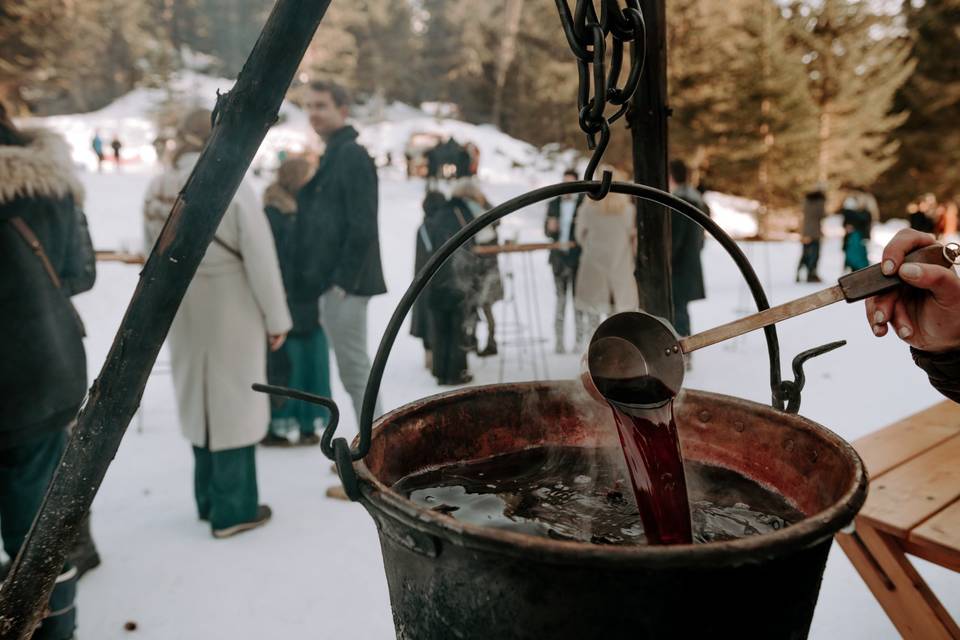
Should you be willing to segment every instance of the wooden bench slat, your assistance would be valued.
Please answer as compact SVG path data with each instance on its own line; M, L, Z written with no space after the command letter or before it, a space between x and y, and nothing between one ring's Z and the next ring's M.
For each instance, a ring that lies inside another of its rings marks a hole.
M912 529L960 498L960 435L955 435L937 446L890 470L881 477L871 482L869 495L860 515L877 528L894 534L905 539Z
M855 441L853 445L864 461L871 479L875 479L879 476L932 448L955 435L960 434L960 405L950 401L944 401L925 410L910 416Z
M918 555L956 571L960 571L960 499L936 514L912 530L909 536L910 550Z

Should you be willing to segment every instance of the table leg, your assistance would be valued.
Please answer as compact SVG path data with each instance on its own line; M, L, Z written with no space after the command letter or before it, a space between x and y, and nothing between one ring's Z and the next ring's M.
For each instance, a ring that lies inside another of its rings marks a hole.
M905 640L928 639L960 640L960 629L910 562L897 539L864 523L860 518L856 520L856 531L852 534L838 534L837 541Z

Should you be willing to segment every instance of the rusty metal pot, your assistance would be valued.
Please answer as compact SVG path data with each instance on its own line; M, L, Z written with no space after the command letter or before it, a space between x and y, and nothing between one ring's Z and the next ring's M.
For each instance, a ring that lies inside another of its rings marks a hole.
M332 417L321 438L321 451L335 463L347 497L363 503L378 527L398 637L404 639L533 639L737 637L742 638L803 638L807 635L833 534L850 522L865 499L866 479L862 464L854 450L829 430L799 416L804 361L842 345L842 341L803 351L793 359L794 380L782 380L779 345L775 325L765 327L773 407L695 390L681 392L675 407L684 458L731 469L787 497L808 518L776 533L728 542L694 545L614 547L553 540L466 524L446 515L422 509L389 488L402 477L426 469L540 446L616 446L616 431L608 408L589 399L580 382L549 382L478 387L435 396L402 407L374 421L374 409L390 350L415 299L444 262L478 231L516 210L560 195L622 193L660 205L697 222L728 252L748 284L759 311L770 307L758 277L741 249L714 221L687 202L648 186L611 181L607 174L602 182L570 182L544 187L509 200L476 218L438 249L413 280L388 322L373 362L362 405L359 434L352 447L343 437L334 437L339 414L334 401L295 390L255 385L261 391L328 406Z
M411 403L384 416L376 423L367 457L354 465L359 477L360 500L377 524L398 638L418 640L460 638L533 639L737 637L744 638L806 638L833 534L850 522L865 499L867 478L856 451L832 432L804 418L744 400L698 391L682 392L675 410L685 458L731 469L771 488L790 500L808 518L775 533L720 543L668 546L605 546L554 540L466 524L444 514L423 509L390 489L402 477L425 469L539 446L616 446L616 433L609 410L587 397L577 382L554 382L496 385L455 391Z

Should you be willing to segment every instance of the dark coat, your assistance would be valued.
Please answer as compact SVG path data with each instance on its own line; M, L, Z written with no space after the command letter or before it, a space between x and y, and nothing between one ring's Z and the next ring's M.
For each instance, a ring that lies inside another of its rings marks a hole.
M803 213L801 233L802 237L811 241L820 240L822 236L822 221L826 214L826 200L824 194L819 191L814 191L806 194L803 205Z
M683 215L677 214L671 217L672 239L672 252L671 257L673 298L675 303L682 304L705 298L705 289L702 270L701 251L704 245L704 230L697 223ZM696 190L686 185L680 185L673 194L709 214L709 210Z
M567 251L557 250L550 250L548 261L556 275L565 270L576 271L580 261L581 248L577 246ZM560 238L560 231L550 231L548 227L550 219L560 220L561 204L562 198L558 197L549 202L544 227L544 234L553 242L558 242ZM569 235L569 240L574 241L577 221L577 214L585 196L581 193L576 200L576 207Z
M59 138L47 132L27 131L28 144L22 147L0 146L0 310L0 328L4 337L0 344L0 448L10 448L61 429L74 419L87 390L87 377L82 325L68 297L92 287L95 276L95 263L86 224L79 207L83 191L73 174L68 147ZM24 221L39 241L62 285L58 288L40 260L10 221L17 216Z
M289 293L293 284L295 271L294 254L295 248L296 212L284 212L275 204L269 203L269 198L265 196L265 205L264 210L272 231L275 242L278 260L285 290L288 292L287 301L293 323L291 335L310 335L319 325L319 305L317 300L298 300L292 299Z
M933 220L923 212L917 211L910 214L909 219L910 228L919 231L927 233L933 233L935 230L935 224Z
M429 324L426 306L426 295L424 291L414 302L411 312L411 335L423 339L427 339L429 335ZM428 233L425 222L417 230L416 239L415 262L414 274L419 273L433 252L433 246Z
M475 278L477 263L477 256L471 252L475 242L470 239L444 263L431 280L427 288L427 304L431 309L438 310L462 307L467 304ZM473 217L469 207L458 198L450 201L425 224L431 242L435 252L464 226L472 221Z
M842 217L845 230L849 233L848 227L859 233L862 239L869 240L871 236L872 224L872 219L869 211L862 209L854 209L842 208L839 213Z
M424 221L416 231L414 277L421 270L437 248L433 243L428 230L428 226L437 213L444 213L447 203L445 197L437 192L432 199L429 195L424 204ZM423 339L425 348L430 349L429 338L430 334L428 300L428 291L424 290L415 301L411 311L411 335Z
M930 384L942 394L955 402L960 403L960 350L955 350L939 353L933 353L924 351L911 347L911 353L915 363L927 373Z
M358 134L354 128L347 126L332 134L327 141L327 148L315 175L299 192L294 257L295 277L291 285L291 296L298 301L316 301L322 293L333 286L338 286L350 295L369 296L386 293L381 264L378 225L378 179L374 162L365 149L356 140Z

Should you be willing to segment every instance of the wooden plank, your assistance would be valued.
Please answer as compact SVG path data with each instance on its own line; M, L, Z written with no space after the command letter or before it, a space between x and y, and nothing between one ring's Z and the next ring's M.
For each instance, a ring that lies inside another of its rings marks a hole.
M908 541L909 545L908 550L918 556L955 571L960 571L960 499L910 531Z
M960 498L960 444L960 435L956 435L905 463L894 468L871 482L869 495L860 516L873 526L905 539L912 529Z
M576 242L524 243L525 244L511 243L507 242L502 244L494 245L479 245L472 248L473 253L480 255L496 255L502 253L529 252L543 250L568 250L576 247Z
M960 630L937 598L904 554L903 550L896 539L874 529L858 518L856 530L852 536L840 535L838 541L901 635L908 640L933 639L960 640Z
M960 405L950 401L944 401L920 412L903 419L853 442L854 447L863 459L872 480L901 464L940 444L955 435L960 434Z

